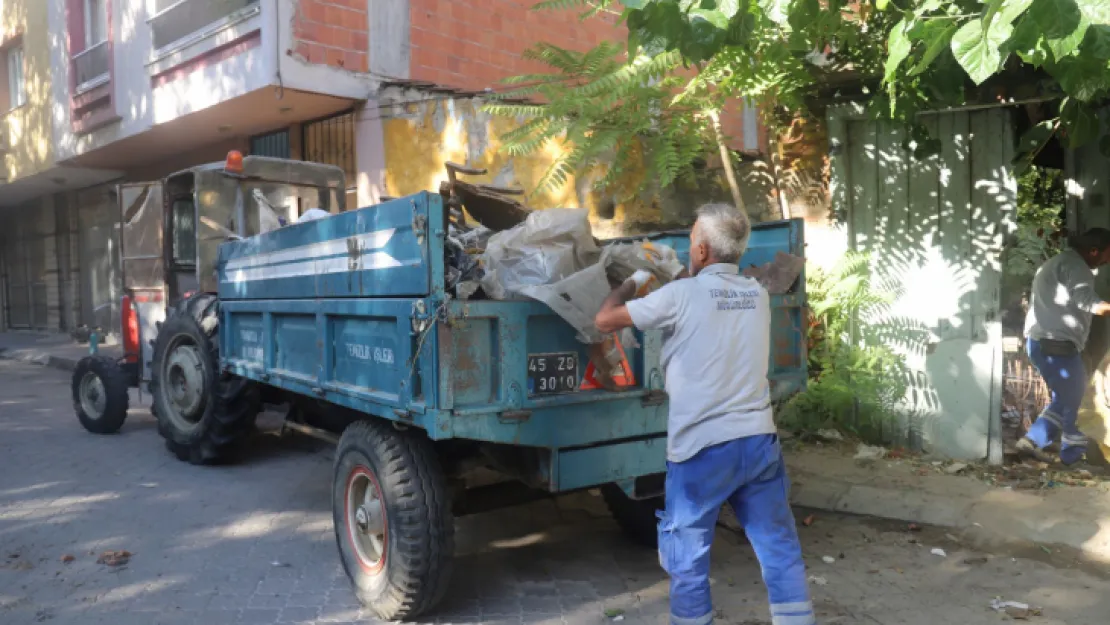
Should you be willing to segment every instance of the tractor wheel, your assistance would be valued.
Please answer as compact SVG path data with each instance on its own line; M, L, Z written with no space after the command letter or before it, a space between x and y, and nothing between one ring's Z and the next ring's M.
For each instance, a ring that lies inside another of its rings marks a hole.
M72 380L72 392L74 407L79 421L88 432L99 434L112 434L119 431L126 419L129 406L129 378L115 359L91 355L83 358L77 363Z
M332 501L336 539L342 562L360 601L384 621L409 620L434 608L444 596L450 575L454 541L454 527L446 481L431 443L419 433L398 430L383 422L364 421L351 424L342 434L335 457Z
M226 460L234 449L249 433L260 408L260 396L257 386L250 381L220 371L218 334L219 324L219 301L214 295L202 293L183 300L171 309L156 338L151 365L150 392L152 396L152 412L157 419L160 433L166 440L167 448L180 459L195 464L209 464Z
M614 484L606 484L601 487L602 497L614 520L628 538L638 544L648 547L656 548L658 544L658 523L656 513L664 508L664 501L662 497L657 497L641 500L632 499L619 487Z

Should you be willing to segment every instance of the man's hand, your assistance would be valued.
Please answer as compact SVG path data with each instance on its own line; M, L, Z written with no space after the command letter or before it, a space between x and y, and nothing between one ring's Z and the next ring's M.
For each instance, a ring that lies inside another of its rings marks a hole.
M637 290L651 278L651 273L644 271L638 271L610 294L603 302L601 308L595 317L595 325L600 332L607 334L615 332L634 325L627 308L626 303L636 295Z
M1092 309L1093 314L1103 316L1110 315L1110 302L1102 301L1094 306L1093 311Z

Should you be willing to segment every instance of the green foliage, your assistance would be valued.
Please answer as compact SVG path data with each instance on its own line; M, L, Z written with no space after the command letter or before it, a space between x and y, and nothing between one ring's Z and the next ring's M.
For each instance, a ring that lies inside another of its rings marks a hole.
M877 0L854 3L838 0L544 0L538 9L576 9L584 20L601 12L619 13L628 27L628 44L622 49L609 42L584 55L541 45L532 55L553 69L553 73L519 78L511 97L539 98L550 105L543 110L544 121L513 137L507 148L517 154L536 149L552 138L566 138L572 153L554 166L545 183L555 183L602 160L615 164L618 174L651 160L643 185L666 184L686 174L715 145L706 114L720 111L726 102L742 97L759 107L769 127L805 109L807 100L829 75L848 70L864 83L873 115L913 125L916 156L924 157L940 143L915 121L919 111L997 98L1010 100L1061 98L1060 115L1032 129L1018 162L1025 166L1050 137L1059 134L1073 147L1098 137L1104 128L1095 112L1110 96L1110 1L1092 0ZM490 109L499 115L535 115L533 107L505 102ZM1110 156L1110 140L1102 144Z
M852 251L828 272L810 268L807 277L807 292L810 313L809 342L809 366L810 380L806 390L790 399L777 416L781 427L800 432L811 432L825 428L834 428L852 433L870 442L883 442L887 427L898 411L907 389L907 375L903 357L890 348L892 344L918 342L913 324L889 317L889 307L897 293L876 283L868 257Z
M595 184L611 191L620 189L627 174L646 172L646 179L663 186L695 174L694 162L705 154L704 146L712 141L711 120L703 114L709 98L703 93L690 92L681 104L673 103L675 93L685 85L672 71L679 62L678 54L642 55L629 63L624 61L622 45L609 41L583 54L540 43L524 55L554 70L550 73L539 73L509 79L516 89L494 96L495 101L485 108L493 115L531 119L503 137L506 150L515 155L533 152L553 141L565 141L569 149L547 169L535 191L561 186L575 173L594 170L596 165L605 164ZM523 97L546 101L545 107L519 102ZM638 188L628 188L628 194L634 193Z
M1004 269L1004 289L1027 293L1037 268L1061 250L1064 242L1060 236L1063 226L1063 216L1066 198L1062 172L1058 170L1030 167L1018 177L1018 188L1015 233L1008 249Z

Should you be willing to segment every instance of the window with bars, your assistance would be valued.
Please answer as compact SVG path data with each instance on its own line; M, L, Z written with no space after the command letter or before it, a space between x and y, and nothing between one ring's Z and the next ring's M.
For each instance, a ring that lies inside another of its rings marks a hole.
M302 127L302 160L332 165L341 168L345 174L347 198L346 205L348 209L357 207L357 173L355 143L355 113L353 111L306 123Z

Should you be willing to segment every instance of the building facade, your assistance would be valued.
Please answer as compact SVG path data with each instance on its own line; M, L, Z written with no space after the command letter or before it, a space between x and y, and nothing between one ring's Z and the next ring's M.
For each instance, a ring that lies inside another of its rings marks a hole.
M613 18L580 22L574 11L536 13L528 0L55 0L6 0L3 4L3 42L9 102L3 124L6 180L0 180L1 329L68 331L79 325L113 327L120 295L117 184L157 179L196 164L224 159L228 151L338 164L348 174L348 206L370 205L382 196L436 189L447 159L487 167L496 183L530 187L557 154L512 158L498 151L498 135L509 129L505 120L492 120L481 111L482 95L508 77L532 70L520 54L539 40L585 49L604 39L625 37ZM537 198L537 206L594 206L586 181L570 181L566 189ZM733 128L751 128L755 112ZM736 136L737 146L752 147L751 131L747 140Z

